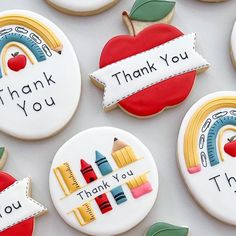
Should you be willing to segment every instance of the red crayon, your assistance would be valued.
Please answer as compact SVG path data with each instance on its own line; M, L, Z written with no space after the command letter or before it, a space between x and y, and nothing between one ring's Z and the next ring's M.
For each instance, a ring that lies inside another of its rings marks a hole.
M82 159L81 160L81 170L80 170L83 176L87 183L90 183L96 180L97 178L97 176L91 165L87 163L87 162ZM100 209L103 215L104 214L112 210L112 207L108 199L106 194L104 193L95 198L95 200Z

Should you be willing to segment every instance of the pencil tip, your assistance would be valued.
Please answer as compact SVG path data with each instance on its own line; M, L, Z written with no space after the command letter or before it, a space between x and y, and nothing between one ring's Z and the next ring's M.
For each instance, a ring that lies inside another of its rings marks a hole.
M119 139L115 137L114 140L114 142L118 140Z

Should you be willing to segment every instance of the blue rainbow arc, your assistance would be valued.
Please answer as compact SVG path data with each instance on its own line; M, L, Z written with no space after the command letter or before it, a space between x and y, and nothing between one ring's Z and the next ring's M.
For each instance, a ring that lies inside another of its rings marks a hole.
M214 166L220 163L217 151L217 143L216 143L218 132L219 134L220 129L227 125L232 125L236 126L236 117L232 116L226 116L224 117L219 119L215 122L214 122L209 131L207 139L207 148L209 159L211 166Z
M27 36L16 33L9 33L0 38L0 53L6 45L7 44L11 42L17 42L22 44L28 48L33 54L38 62L42 62L42 61L46 60L46 58L45 54L41 48L37 45L37 43ZM0 67L0 78L2 78L2 72Z

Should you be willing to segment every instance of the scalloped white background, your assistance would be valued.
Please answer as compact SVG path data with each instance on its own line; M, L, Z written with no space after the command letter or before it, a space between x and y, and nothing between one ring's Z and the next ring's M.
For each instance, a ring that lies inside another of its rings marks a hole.
M73 17L58 12L49 6L42 0L0 0L0 10L16 9L14 8L31 10L43 15L54 22L64 31L71 41L75 49L80 62L82 74L82 95L79 107L74 117L68 126L56 136L46 140L34 142L25 142L0 133L0 144L6 146L9 151L9 158L4 170L21 179L26 176L31 176L33 183L33 197L48 207L49 213L36 220L35 236L70 236L83 235L66 225L56 212L50 197L48 185L48 175L53 156L62 144L78 132L94 126L114 126L129 131L141 139L150 150L155 158L160 173L160 192L156 203L150 214L137 227L122 235L131 236L142 236L147 228L152 224L158 221L165 221L179 225L186 225L190 227L192 236L220 236L224 235L235 236L236 228L222 223L210 216L195 203L184 184L178 170L176 162L176 146L178 131L183 117L192 104L201 97L209 93L220 90L236 90L236 72L231 63L229 53L229 43L232 27L236 17L236 1L231 0L221 3L210 4L200 2L196 0L177 0L176 13L172 24L186 33L197 32L197 49L212 65L209 71L198 76L194 89L188 99L179 106L168 110L153 118L146 120L140 120L129 116L117 109L109 113L104 113L102 109L102 91L91 84L87 75L97 69L100 53L105 43L113 36L128 33L122 22L121 17L122 10L130 10L134 0L124 0L108 11L96 16L88 17Z

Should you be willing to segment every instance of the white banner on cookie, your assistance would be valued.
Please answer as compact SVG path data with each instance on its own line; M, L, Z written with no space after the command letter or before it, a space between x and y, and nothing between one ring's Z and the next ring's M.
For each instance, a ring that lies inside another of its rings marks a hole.
M64 207L64 211L69 213L74 209L94 199L101 194L106 193L110 191L116 187L120 186L126 183L132 179L143 174L148 173L150 169L147 164L145 159L142 158L107 175L102 177L97 180L90 183L85 186L72 194L62 199L61 207Z
M1 192L0 193L0 232L1 232L23 221L41 214L47 210L46 208L31 198L29 196L30 178L26 178L16 182Z
M208 67L209 63L200 55L195 50L196 33L182 36L149 50L127 58L107 66L96 71L90 75L91 78L101 84L105 87L103 104L104 108L108 108L114 105L120 101L138 92L159 82L184 73Z

